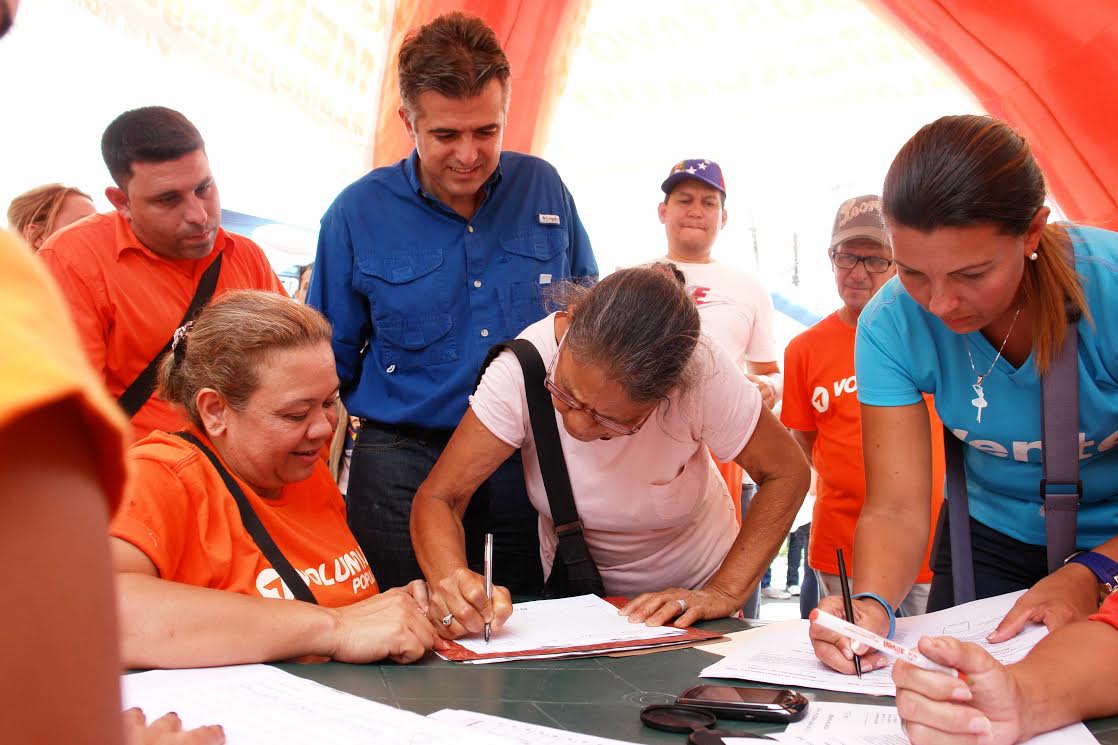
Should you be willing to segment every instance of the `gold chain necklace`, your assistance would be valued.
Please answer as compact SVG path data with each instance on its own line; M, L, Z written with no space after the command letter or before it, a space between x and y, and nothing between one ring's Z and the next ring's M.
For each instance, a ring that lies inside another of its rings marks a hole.
M1023 303L1017 309L1006 335L997 351L996 356L990 366L984 374L978 374L974 364L973 357L971 353L969 335L965 338L968 357L972 371L976 376L976 382L972 387L978 397L970 402L975 406L977 413L977 423L982 421L982 410L989 405L985 398L982 383L985 378L991 373L1001 356L1023 306Z

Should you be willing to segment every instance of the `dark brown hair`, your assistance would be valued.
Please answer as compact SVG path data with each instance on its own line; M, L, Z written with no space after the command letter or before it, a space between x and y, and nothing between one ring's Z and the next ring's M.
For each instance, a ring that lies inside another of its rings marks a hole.
M398 71L401 103L410 118L414 120L417 113L416 100L423 91L433 91L447 98L465 99L477 96L491 80L498 80L504 89L506 106L510 90L510 68L508 59L493 31L481 19L452 11L409 33L399 50Z
M166 401L183 407L194 424L202 428L195 401L196 395L202 388L211 388L220 393L234 410L242 410L259 383L258 366L273 352L314 345L331 340L331 326L317 310L275 293L251 290L240 290L226 293L204 309L185 333L177 333L173 351L161 361L159 375L159 395Z
M205 147L204 141L195 126L181 113L165 107L151 106L125 112L109 124L102 136L101 149L104 161L116 185L124 190L132 174L132 163L159 163L173 160Z
M565 343L571 354L581 363L598 365L620 384L633 402L648 402L663 399L674 389L687 387L690 381L691 361L700 336L700 319L695 303L685 289L685 278L673 264L659 263L655 265L618 270L590 288L569 282L558 289L557 299L571 309L571 322Z
M939 228L994 224L1006 235L1023 236L1047 196L1044 178L1026 141L1006 123L984 115L945 116L923 127L902 147L888 171L882 194L884 211L887 221L927 233ZM1064 227L1050 223L1045 227L1037 248L1038 260L1026 260L1022 288L1025 301L1037 309L1032 348L1038 372L1045 373L1061 344L1067 329L1067 305L1074 307L1089 319L1083 292L1075 266L1070 237Z

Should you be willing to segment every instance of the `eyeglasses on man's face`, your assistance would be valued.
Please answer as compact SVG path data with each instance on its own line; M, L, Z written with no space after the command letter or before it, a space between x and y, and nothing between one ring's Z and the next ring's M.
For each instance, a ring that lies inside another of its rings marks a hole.
M886 273L894 263L892 259L873 256L860 256L853 254L836 251L831 253L831 260L836 267L846 270L854 269L859 263L863 263L867 273Z
M619 436L628 436L637 433L650 416L651 411L647 414L636 425L628 425L598 414L575 399L558 385L553 379L553 372L566 338L566 332L560 341L556 355L549 366L545 378L545 385L550 393L569 409L586 413L597 423L610 432Z

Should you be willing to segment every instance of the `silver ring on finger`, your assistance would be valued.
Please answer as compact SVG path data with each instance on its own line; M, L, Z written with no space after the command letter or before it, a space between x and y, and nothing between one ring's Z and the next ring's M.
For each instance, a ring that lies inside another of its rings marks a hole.
M440 619L440 623L445 627L449 627L453 623L454 619L453 613L449 613Z
M681 598L676 600L680 608L680 614L685 613L688 609L687 601Z

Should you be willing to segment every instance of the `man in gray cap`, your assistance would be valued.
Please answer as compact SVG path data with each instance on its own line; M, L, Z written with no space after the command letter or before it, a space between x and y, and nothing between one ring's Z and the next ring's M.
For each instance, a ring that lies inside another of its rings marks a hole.
M836 215L828 253L843 307L791 340L785 352L785 386L781 418L801 447L818 475L807 563L819 579L819 595L838 594L840 588L836 549L841 547L847 557L853 554L854 531L865 497L865 476L862 457L860 417L854 361L856 325L861 311L877 291L896 274L890 242L884 226L879 195L865 195L845 200ZM926 561L901 609L908 615L924 613L931 577ZM933 495L933 505L937 511L941 498Z

